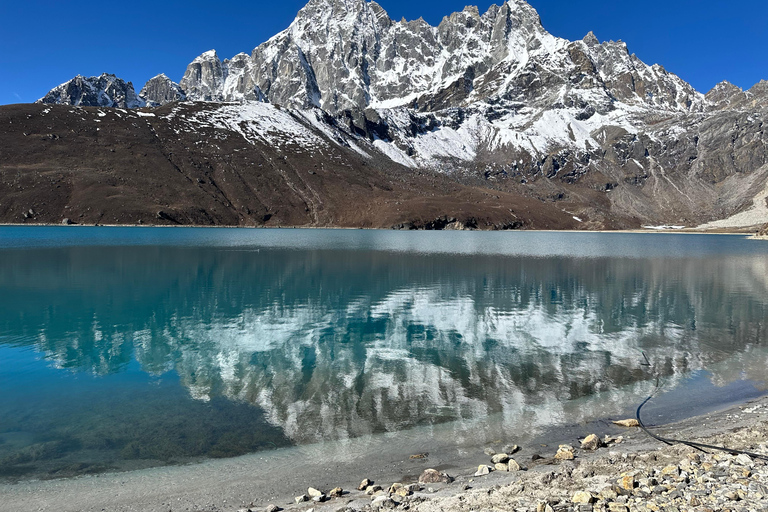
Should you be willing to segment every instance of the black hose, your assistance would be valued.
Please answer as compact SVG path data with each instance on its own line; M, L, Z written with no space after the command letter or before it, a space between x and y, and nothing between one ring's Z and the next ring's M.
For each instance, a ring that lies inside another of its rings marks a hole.
M753 458L768 460L768 456L741 450L737 450L728 448L689 441L666 438L657 435L648 430L643 423L640 417L640 411L645 404L652 399L654 395L650 394L638 407L636 413L636 418L641 429L651 437L668 445L677 444L684 444L701 450L706 449L719 450L734 455L745 454Z

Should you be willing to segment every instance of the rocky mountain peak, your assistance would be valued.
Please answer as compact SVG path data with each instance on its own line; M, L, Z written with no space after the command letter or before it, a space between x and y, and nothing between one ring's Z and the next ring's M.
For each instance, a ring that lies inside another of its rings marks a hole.
M589 31L587 35L582 40L588 47L592 47L596 46L600 44L600 42L596 36L593 31Z
M704 98L686 83L660 66L648 66L630 53L623 41L600 43L591 31L582 41L572 42L552 36L543 27L537 11L524 0L510 0L481 14L477 7L471 6L445 17L436 28L422 20L394 22L377 2L362 0L309 0L289 27L253 50L250 55L243 53L222 61L213 49L192 60L178 86L156 77L146 87L145 99L152 105L185 98L195 101L264 101L303 108L319 107L334 115L342 111L413 106L422 111L464 107L481 102L515 101L534 102L543 108L554 105L577 105L584 111L608 111L616 100L631 104L682 111L702 108Z
M37 103L62 104L78 106L92 106L130 108L139 108L145 106L144 101L136 95L133 84L111 74L104 73L99 76L86 77L79 75L53 89L45 96L37 101Z
M768 81L762 80L749 89L745 91L727 81L720 82L705 95L711 109L747 109L751 110L768 106Z
M147 81L138 96L145 102L147 106L153 107L160 106L176 101L183 101L187 98L180 85L174 82L164 74L161 73Z
M224 99L223 95L226 67L224 67L215 50L209 50L196 58L189 64L183 77L180 83L181 87L189 99L207 101L221 101Z

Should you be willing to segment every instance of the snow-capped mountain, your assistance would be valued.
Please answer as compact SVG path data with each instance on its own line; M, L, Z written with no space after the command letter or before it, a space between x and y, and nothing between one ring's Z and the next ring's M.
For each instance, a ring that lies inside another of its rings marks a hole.
M191 63L181 84L192 100L235 101L265 97L272 103L303 108L315 106L334 113L344 110L404 106L431 111L443 108L464 106L490 99L582 103L582 108L604 111L616 102L685 111L702 108L704 98L688 84L659 66L648 66L628 52L624 42L600 43L591 32L583 41L572 42L552 36L542 26L537 12L523 0L511 0L480 15L476 6L448 16L435 28L422 20L393 22L379 4L362 0L311 0L288 28L255 49L250 56L240 54L222 63L214 51L206 52Z
M150 80L136 99L134 92L111 86L118 81L78 77L54 90L41 101L77 105L142 107L159 106L182 100L213 103L267 103L280 112L301 120L314 119L310 126L348 148L363 148L377 169L394 163L418 172L435 172L463 184L499 190L539 201L541 208L569 214L587 229L619 225L670 224L693 226L749 210L754 224L768 223L768 211L760 198L768 194L768 138L762 128L768 114L768 82L763 81L746 92L724 81L705 95L661 66L644 64L621 42L601 42L591 32L581 41L562 40L546 32L534 8L523 0L511 0L482 14L472 6L446 17L435 28L423 20L393 21L379 3L363 0L310 0L289 27L253 50L222 61L213 49L192 60L178 85L162 74ZM202 108L196 120L236 132L251 144L267 135L247 124L254 110L245 106ZM292 133L283 131L284 144L299 143ZM186 119L174 116L174 123L184 124ZM447 210L440 217L457 217ZM379 156L390 161L379 166Z
M129 108L140 108L146 106L145 101L138 97L131 82L126 82L112 74L104 73L97 77L85 77L80 75L56 87L38 101L38 103L71 105L78 106L91 106Z

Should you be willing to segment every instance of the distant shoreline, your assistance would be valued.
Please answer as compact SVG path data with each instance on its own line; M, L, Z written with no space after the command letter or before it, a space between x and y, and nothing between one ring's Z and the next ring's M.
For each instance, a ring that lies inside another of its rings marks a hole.
M747 236L751 239L768 240L768 236L758 236L759 226L729 229L724 228L706 229L689 228L675 229L656 229L652 228L644 229L602 230L572 230L554 229L550 230L538 229L496 230L469 229L465 230L430 230L418 229L414 230L360 227L328 226L262 226L206 225L159 225L137 224L70 224L66 225L51 223L0 223L0 227L46 227L79 228L96 227L119 228L183 228L277 230L305 229L310 230L341 230L354 231L361 230L368 231L437 232L442 231L446 232L457 231L521 233L591 233L614 234L700 234L727 235L742 235Z

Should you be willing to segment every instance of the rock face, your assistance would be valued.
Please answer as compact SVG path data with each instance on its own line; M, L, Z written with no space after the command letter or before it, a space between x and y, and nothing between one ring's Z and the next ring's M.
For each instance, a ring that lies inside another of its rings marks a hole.
M253 72L253 65L248 55L242 53L229 60L221 61L215 51L211 50L199 56L188 66L184 76L181 81L180 86L190 100L203 101L264 101L265 97L257 85Z
M75 105L73 106L91 106L129 108L139 108L145 106L145 102L137 96L132 83L123 80L111 74L105 73L97 77L84 77L79 75L67 82L56 87L36 103Z
M161 106L176 101L185 101L186 95L180 85L174 82L163 73L152 78L145 84L138 96L145 102L147 106L154 107Z

